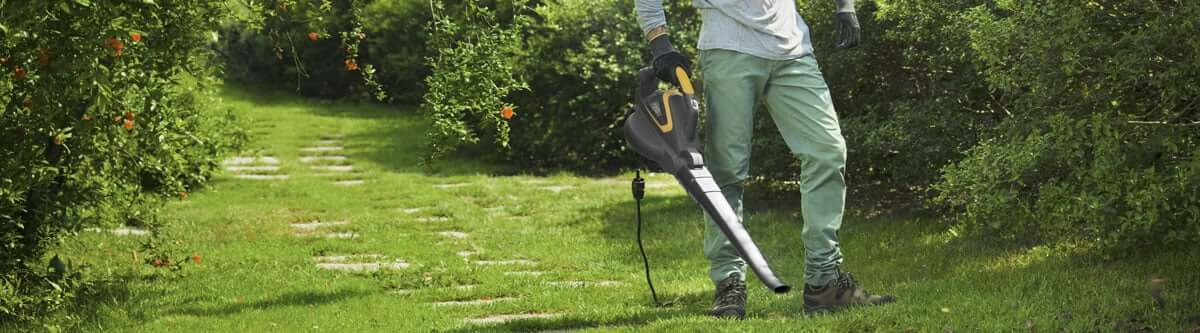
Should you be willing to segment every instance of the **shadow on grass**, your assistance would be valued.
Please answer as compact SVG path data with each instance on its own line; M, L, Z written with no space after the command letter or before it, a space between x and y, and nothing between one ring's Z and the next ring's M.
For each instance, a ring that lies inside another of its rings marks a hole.
M695 317L702 314L701 310L685 305L700 303L709 301L711 296L703 291L679 295L659 295L664 299L675 299L678 304L662 307L653 306L648 299L635 305L630 305L631 310L637 309L637 313L622 316L599 319L566 313L557 317L509 321L500 323L471 325L450 332L479 332L484 331L507 332L533 332L613 328L625 326L639 326L658 321L680 318Z
M326 292L306 291L293 292L262 300L222 305L218 306L191 306L175 311L171 311L167 313L173 313L207 317L216 317L233 315L249 310L263 310L281 307L312 306L341 302L351 298L366 296L373 294L364 291L348 290Z

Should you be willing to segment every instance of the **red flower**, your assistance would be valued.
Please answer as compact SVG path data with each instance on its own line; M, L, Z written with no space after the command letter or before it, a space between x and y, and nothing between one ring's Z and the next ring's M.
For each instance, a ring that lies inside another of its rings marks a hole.
M27 74L26 70L18 66L13 69L14 78L18 80L23 80L27 78Z
M38 48L37 51L37 63L41 66L45 66L49 64L50 57L48 48Z
M345 68L349 71L355 71L359 69L358 65L354 59L346 59L345 62Z
M131 121L134 119L134 115L132 112L128 111L127 111L125 112L124 113L124 118L125 118Z
M199 255L194 255L193 254L192 259L196 265L201 263L201 256Z
M130 32L130 37L133 42L140 42L142 38L143 37L139 34L141 33L133 32L131 34Z
M308 34L308 38L312 41L317 41L319 38L319 34L316 32L311 32Z
M512 118L515 114L511 106L504 106L500 111L500 115L503 119L508 120L512 119Z
M105 40L105 45L109 48L113 50L116 57L120 57L122 55L124 47L124 42L114 37L111 37Z
M123 127L128 130L131 130L133 127L134 121L131 119L125 119L123 123Z

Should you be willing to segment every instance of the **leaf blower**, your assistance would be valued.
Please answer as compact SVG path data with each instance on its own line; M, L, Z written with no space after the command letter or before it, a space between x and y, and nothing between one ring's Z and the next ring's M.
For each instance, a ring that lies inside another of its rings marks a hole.
M665 171L673 175L689 195L715 223L762 282L775 293L788 293L791 287L779 280L770 268L766 260L723 195L719 187L706 167L697 140L699 107L692 84L683 68L675 69L680 90L661 90L657 88L658 80L652 68L644 68L639 71L634 111L625 118L624 135L631 148L642 156L653 161ZM641 180L640 175L634 181L634 197L638 200L639 240L640 247L640 201L644 184ZM647 279L649 283L649 271L647 262ZM652 294L654 286L650 283Z

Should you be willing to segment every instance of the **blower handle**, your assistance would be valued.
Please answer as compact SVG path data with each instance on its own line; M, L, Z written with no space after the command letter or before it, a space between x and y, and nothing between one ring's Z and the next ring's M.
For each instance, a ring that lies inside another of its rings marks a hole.
M654 70L651 66L640 69L638 74L637 97L638 100L653 95L657 89L658 79ZM695 95L694 86L686 71L683 67L676 67L675 71L675 75L680 88L684 94L691 95Z
M695 91L691 81L686 71L683 67L675 67L675 74L678 82L683 93L689 95L695 95Z

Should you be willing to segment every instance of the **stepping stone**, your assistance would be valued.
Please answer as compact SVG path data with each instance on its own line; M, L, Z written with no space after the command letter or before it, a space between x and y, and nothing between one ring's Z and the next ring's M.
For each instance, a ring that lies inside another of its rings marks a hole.
M402 211L407 214L413 214L419 212L425 208L406 208L402 210Z
M654 181L648 181L646 184L646 188L653 189L659 189L671 187L672 186L677 184L675 183L668 182Z
M326 234L322 237L328 238L341 239L353 239L358 238L358 234L357 233L347 232L340 232L338 233L332 233Z
M416 290L408 289L396 289L398 290L393 290L388 292L392 294L402 295L406 295L411 294L416 292Z
M497 298L484 298L473 300L449 301L444 301L431 303L435 306L453 306L476 305L485 305L492 304L498 302L510 301L515 300L515 298L507 297L501 297Z
M473 262L477 265L485 266L496 265L534 265L537 263L535 261L522 259L515 260L482 260Z
M504 272L503 275L510 276L540 276L544 274L545 274L545 272L539 271L514 271L512 272Z
M519 181L520 183L533 185L544 184L549 182L548 180L539 178L534 178L536 179L524 179Z
M344 255L326 256L322 256L314 257L314 261L320 262L331 263L344 262L351 259L358 258L380 258L385 257L381 254L360 254L356 255Z
M469 290L473 289L478 285L462 285L454 287L455 289L464 290Z
M123 226L118 228L105 230L100 228L88 228L84 231L97 232L103 232L107 231L113 235L122 236L141 236L148 235L150 232L144 229L127 227Z
M314 170L336 172L348 172L353 171L353 165L322 165L320 166L312 166L311 168Z
M550 186L544 187L542 188L556 193L557 193L561 192L565 190L574 188L574 186L572 185L557 185L555 186Z
M448 221L451 219L449 217L441 216L435 216L431 217L425 217L417 218L416 221L419 222L443 222Z
M624 285L624 283L620 281L603 280L599 281L584 281L575 280L571 281L550 281L545 283L552 286L570 287L575 288L589 286L615 286Z
M366 182L363 180L341 180L335 182L336 185L347 186L355 186L364 184Z
M317 262L316 266L321 269L349 271L374 271L382 269L401 269L406 268L410 265L402 260L397 260L390 262L345 263L345 261L356 258L371 258L378 259L384 256L380 254L362 254L358 255L323 256L313 258Z
M550 313L541 313L533 312L531 313L512 314L496 315L464 319L464 322L472 324L490 324L501 323L518 320L546 318L552 318L560 316L562 314Z
M285 180L289 178L289 175L281 175L259 174L238 174L233 177L240 179L255 180Z
M334 226L345 225L350 223L347 221L332 221L328 222L312 221L314 222L302 223L294 223L290 226L300 231L313 231L317 229L322 228Z
M337 140L332 140L326 139L328 140L319 140L315 142L315 145L320 146L340 146L340 142Z
M322 162L331 162L345 161L349 158L347 156L339 155L326 155L322 156L305 156L300 158L301 162L309 163L321 161Z
M433 185L433 187L441 189L445 189L461 187L466 186L471 184L468 183L453 183L449 184L441 184Z
M464 258L477 254L477 252L473 251L460 251L455 254L457 255Z
M262 172L263 171L279 171L281 167L274 165L257 165L253 166L235 165L225 166L226 170L231 172L252 171Z
M442 231L437 234L447 237L458 239L465 239L469 236L467 233L458 231Z
M320 269L361 272L370 272L377 271L381 269L403 269L408 267L411 265L401 260L388 263L377 262L367 263L317 263L316 266Z
M339 151L344 150L344 147L340 146L319 146L315 147L305 147L300 149L300 151L305 152L318 152Z
M279 164L279 160L273 157L265 156L261 157L233 157L225 159L223 162L224 165L237 165L258 164L262 164L275 165Z

